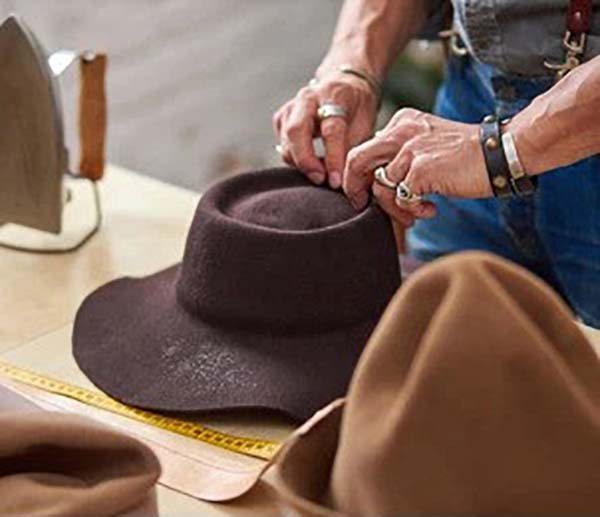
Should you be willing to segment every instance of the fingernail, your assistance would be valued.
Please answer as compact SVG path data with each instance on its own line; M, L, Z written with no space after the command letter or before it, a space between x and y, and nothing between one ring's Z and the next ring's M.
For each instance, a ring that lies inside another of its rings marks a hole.
M334 171L329 174L329 182L330 186L332 189L336 189L340 188L341 184L341 175L338 171Z
M319 172L309 172L308 174L308 178L314 183L318 185L320 185L324 182L325 178L324 174L323 174Z

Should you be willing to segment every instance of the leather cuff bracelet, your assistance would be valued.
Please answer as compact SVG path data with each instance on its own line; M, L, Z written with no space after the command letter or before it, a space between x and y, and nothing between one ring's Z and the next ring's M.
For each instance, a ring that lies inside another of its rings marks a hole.
M488 115L483 120L480 126L480 139L489 178L494 195L500 198L512 195L510 172L508 164L503 150L499 119L494 115Z

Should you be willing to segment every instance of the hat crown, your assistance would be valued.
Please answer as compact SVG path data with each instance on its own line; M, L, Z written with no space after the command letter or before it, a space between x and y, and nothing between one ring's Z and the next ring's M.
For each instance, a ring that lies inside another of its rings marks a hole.
M316 188L310 185L294 186L259 192L254 195L241 196L237 199L232 200L230 205L225 207L227 215L233 219L248 224L253 224L261 227L293 232L307 232L313 230L319 230L342 223L356 217L357 213L343 196L336 192L323 188Z
M189 313L206 321L249 330L306 333L334 330L372 318L382 311L400 282L397 252L391 224L379 208L374 205L357 214L343 195L325 188L313 186L299 173L284 168L255 173L246 173L222 182L207 191L200 202L190 229L177 285L177 299Z
M388 306L358 364L349 389L330 486L335 507L347 514L372 515L422 514L483 515L502 514L537 515L598 514L600 506L600 365L594 351L572 320L572 314L550 288L521 268L484 253L467 253L440 260L414 275Z

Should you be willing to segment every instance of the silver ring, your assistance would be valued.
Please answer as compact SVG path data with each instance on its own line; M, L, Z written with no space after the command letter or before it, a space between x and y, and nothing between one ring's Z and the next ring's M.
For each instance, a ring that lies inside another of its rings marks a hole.
M400 201L408 203L416 203L422 201L422 196L413 193L410 187L402 180L396 187L396 198Z
M397 190L398 184L390 180L387 176L387 171L384 166L380 166L375 169L374 173L374 177L375 181L384 187L393 190Z
M326 103L321 105L318 109L317 114L319 120L323 120L332 117L336 117L347 118L347 110L342 106L330 103Z
M308 83L308 87L313 88L319 85L319 79L315 77L314 77L310 79Z
M275 151L281 156L283 156L284 150L284 148L282 144L278 144L274 146Z

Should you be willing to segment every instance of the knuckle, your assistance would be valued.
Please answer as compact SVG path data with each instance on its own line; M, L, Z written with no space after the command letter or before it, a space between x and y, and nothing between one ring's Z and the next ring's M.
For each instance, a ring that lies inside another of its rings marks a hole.
M422 160L417 157L412 160L410 169L411 175L416 181L420 181L424 179L427 174L427 168Z
M396 122L406 119L410 119L414 118L418 111L413 108L405 107L400 109L394 114L393 119Z
M297 138L301 136L303 132L303 127L301 123L299 122L295 122L288 125L285 130L286 135L292 140Z
M363 151L357 149L353 149L348 153L347 158L347 167L350 172L354 172L358 170L362 161L363 155Z
M306 153L302 153L298 155L297 155L295 160L298 167L303 170L310 170L312 165L310 158Z
M335 95L346 90L351 87L347 82L338 78L327 81L324 85L324 93L331 95Z
M314 90L307 86L303 86L297 93L297 97L300 98L305 98L310 97L314 95Z
M400 110L405 118L412 118L416 117L419 113L417 109L409 107L405 107Z
M345 125L343 121L334 119L330 119L325 121L321 126L321 133L324 138L330 138L342 136L344 131Z
M414 144L410 141L409 141L403 145L398 154L399 159L404 163L412 163L415 157Z

